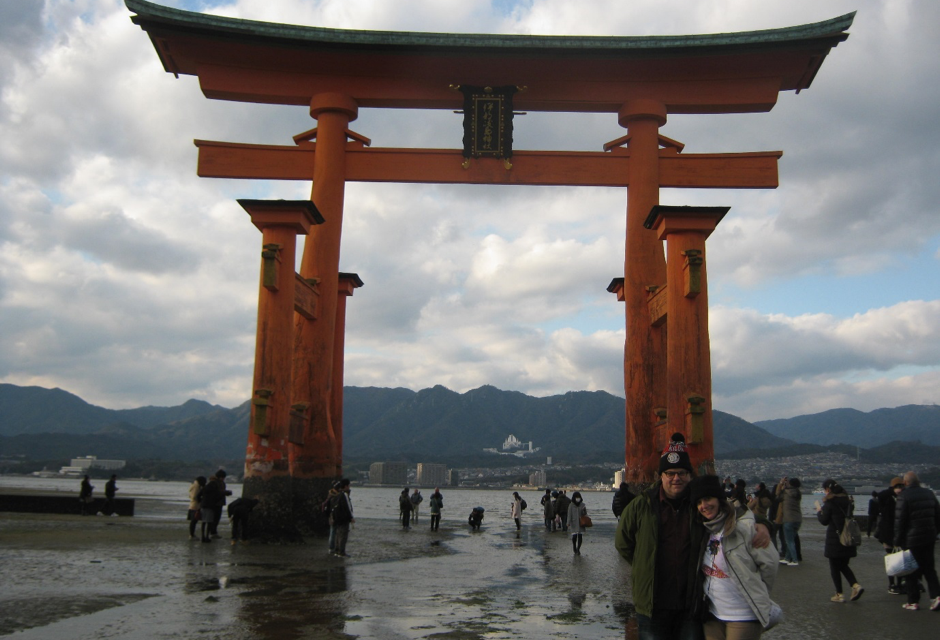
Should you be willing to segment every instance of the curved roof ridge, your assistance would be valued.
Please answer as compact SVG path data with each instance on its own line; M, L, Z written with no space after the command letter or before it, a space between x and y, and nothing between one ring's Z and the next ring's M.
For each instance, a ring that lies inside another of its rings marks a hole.
M755 44L768 44L792 42L822 37L842 35L852 25L856 12L820 22L796 26L753 31L695 35L661 36L571 36L380 31L337 29L257 21L200 13L167 7L143 0L125 0L126 7L136 14L131 20L137 24L146 21L206 31L324 44L370 46L401 46L421 48L464 47L527 49L568 49L649 50L683 47L716 47Z

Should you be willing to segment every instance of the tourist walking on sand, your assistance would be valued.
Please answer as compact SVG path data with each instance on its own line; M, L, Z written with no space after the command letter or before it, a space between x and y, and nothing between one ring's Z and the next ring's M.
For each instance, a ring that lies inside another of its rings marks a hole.
M403 529L410 529L411 515L413 507L409 494L409 488L405 487L399 496L400 518Z
M513 500L511 506L511 516L514 520L518 536L518 532L521 528L522 502L521 495L517 492L513 492Z
M85 474L80 486L80 493L79 497L81 509L81 515L84 516L95 512L90 510L90 506L94 500L92 496L94 487L90 482L90 477Z
M931 611L940 611L940 584L935 567L935 545L940 525L940 504L934 492L921 486L919 479L915 472L909 471L903 477L905 488L898 496L895 513L895 546L902 549L909 549L917 562L919 569L905 577L907 601L903 606L910 611L919 609L920 590L919 583L921 575L926 580L929 594Z
M769 598L778 568L778 555L773 547L755 548L751 543L754 536L756 523L753 513L746 509L739 513L727 498L718 476L706 475L692 480L690 486L691 503L696 507L695 521L704 527L707 535L700 569L704 577L704 597L708 612L703 628L706 640L747 640L759 638L764 630L769 629L782 619L782 610Z
M778 494L782 496L782 515L781 519L786 541L785 556L780 562L789 566L797 566L802 559L800 541L798 532L802 523L801 501L802 495L800 490L802 482L797 478L790 478L784 477L778 487Z
M202 494L203 489L207 483L207 479L203 476L198 476L189 487L189 498L190 502L187 514L187 518L189 521L189 533L190 539L195 539L195 531L198 522L202 519L200 509Z
M410 498L412 503L412 515L413 523L417 524L418 518L419 507L423 499L419 489L415 488L413 493Z
M587 516L587 510L583 502L580 492L575 491L572 496L566 509L565 520L571 536L574 554L579 556L583 540L583 533L585 529L581 523L581 518Z
M854 573L849 566L850 560L857 555L856 546L844 546L839 539L847 519L852 516L853 504L843 487L832 479L826 479L823 484L824 496L822 504L816 501L816 511L819 522L827 526L824 551L824 556L828 559L831 577L836 593L830 600L836 603L842 603L846 600L843 594L842 575L851 587L851 594L849 600L854 601L860 598L864 590L857 580Z
M222 537L218 533L218 526L221 521L223 509L227 502L227 497L232 495L232 491L227 489L226 480L227 474L225 470L220 468L216 473L214 477L216 478L220 488L221 496L221 501L218 509L214 513L215 519L212 526L212 538L218 538Z
M113 473L105 486L105 492L106 502L104 512L107 516L114 514L114 510L117 487L116 486L117 475Z
M886 556L894 550L894 538L896 503L896 498L904 490L904 480L900 477L894 477L889 484L889 488L878 493L879 509L879 518L874 536L883 546ZM901 585L902 577L888 576L889 587L887 592L894 595L903 595L904 591Z
M544 523L547 531L552 531L554 518L555 516L553 502L551 494L551 490L547 488L541 499L541 506L543 507Z
M334 525L336 529L335 551L334 554L338 557L349 557L346 551L346 547L351 526L355 521L351 497L351 485L349 479L344 478L340 482L340 490L338 495L334 497L333 507L331 511Z
M437 489L436 487L429 500L430 526L430 531L437 531L439 527L443 505L443 498L438 487Z
M555 502L555 511L559 518L562 531L568 531L568 524L569 520L568 515L569 513L568 509L573 499L568 498L565 490L560 490L558 497Z

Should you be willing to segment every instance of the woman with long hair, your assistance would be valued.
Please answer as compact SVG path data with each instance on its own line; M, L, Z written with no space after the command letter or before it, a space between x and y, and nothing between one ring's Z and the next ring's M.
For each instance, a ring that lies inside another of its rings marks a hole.
M850 560L857 555L856 546L844 546L840 541L840 534L848 518L852 515L854 506L842 486L832 479L828 479L822 484L825 495L822 504L816 502L817 517L820 523L827 526L824 553L829 562L831 577L836 591L830 600L836 603L843 603L846 599L843 594L842 575L846 578L852 590L849 600L854 601L859 599L864 591L849 566Z
M756 522L752 513L746 509L739 517L726 497L718 476L704 475L693 479L691 483L691 500L696 509L695 520L706 529L705 548L701 551L706 611L703 628L706 640L748 640L760 637L763 631L775 625L782 617L782 612L769 596L777 573L778 555L772 545L760 550L752 545Z

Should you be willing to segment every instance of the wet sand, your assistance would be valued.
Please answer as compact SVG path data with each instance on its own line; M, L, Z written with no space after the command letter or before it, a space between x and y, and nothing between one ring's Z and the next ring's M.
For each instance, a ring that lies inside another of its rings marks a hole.
M406 532L393 521L359 519L351 533L346 560L327 555L325 539L292 546L231 545L226 538L207 544L189 540L186 522L144 518L92 517L4 513L0 515L0 551L4 583L0 599L0 634L26 639L173 638L249 639L344 638L473 640L487 638L630 638L634 632L628 568L612 547L613 525L607 522L588 530L580 556L573 556L567 535L546 533L534 516L528 516L519 537L508 519L485 522L483 532L471 533L462 521L443 522L440 532L429 532L427 520ZM860 601L838 605L828 602L833 590L822 551L823 527L809 520L801 530L805 562L799 567L781 566L773 596L787 612L787 622L766 634L767 638L877 638L886 640L937 637L940 612L902 610L903 597L887 594L880 545L867 537L852 566L867 591ZM226 537L230 530L224 523L219 532Z

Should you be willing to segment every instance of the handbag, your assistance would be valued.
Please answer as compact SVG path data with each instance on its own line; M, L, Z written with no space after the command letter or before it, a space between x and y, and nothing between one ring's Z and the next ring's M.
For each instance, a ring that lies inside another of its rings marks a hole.
M593 522L589 516L585 514L585 515L580 516L579 523L581 528L588 528L593 526Z
M919 566L910 550L901 550L888 554L884 558L886 574L890 577L900 577L908 575L918 570Z

